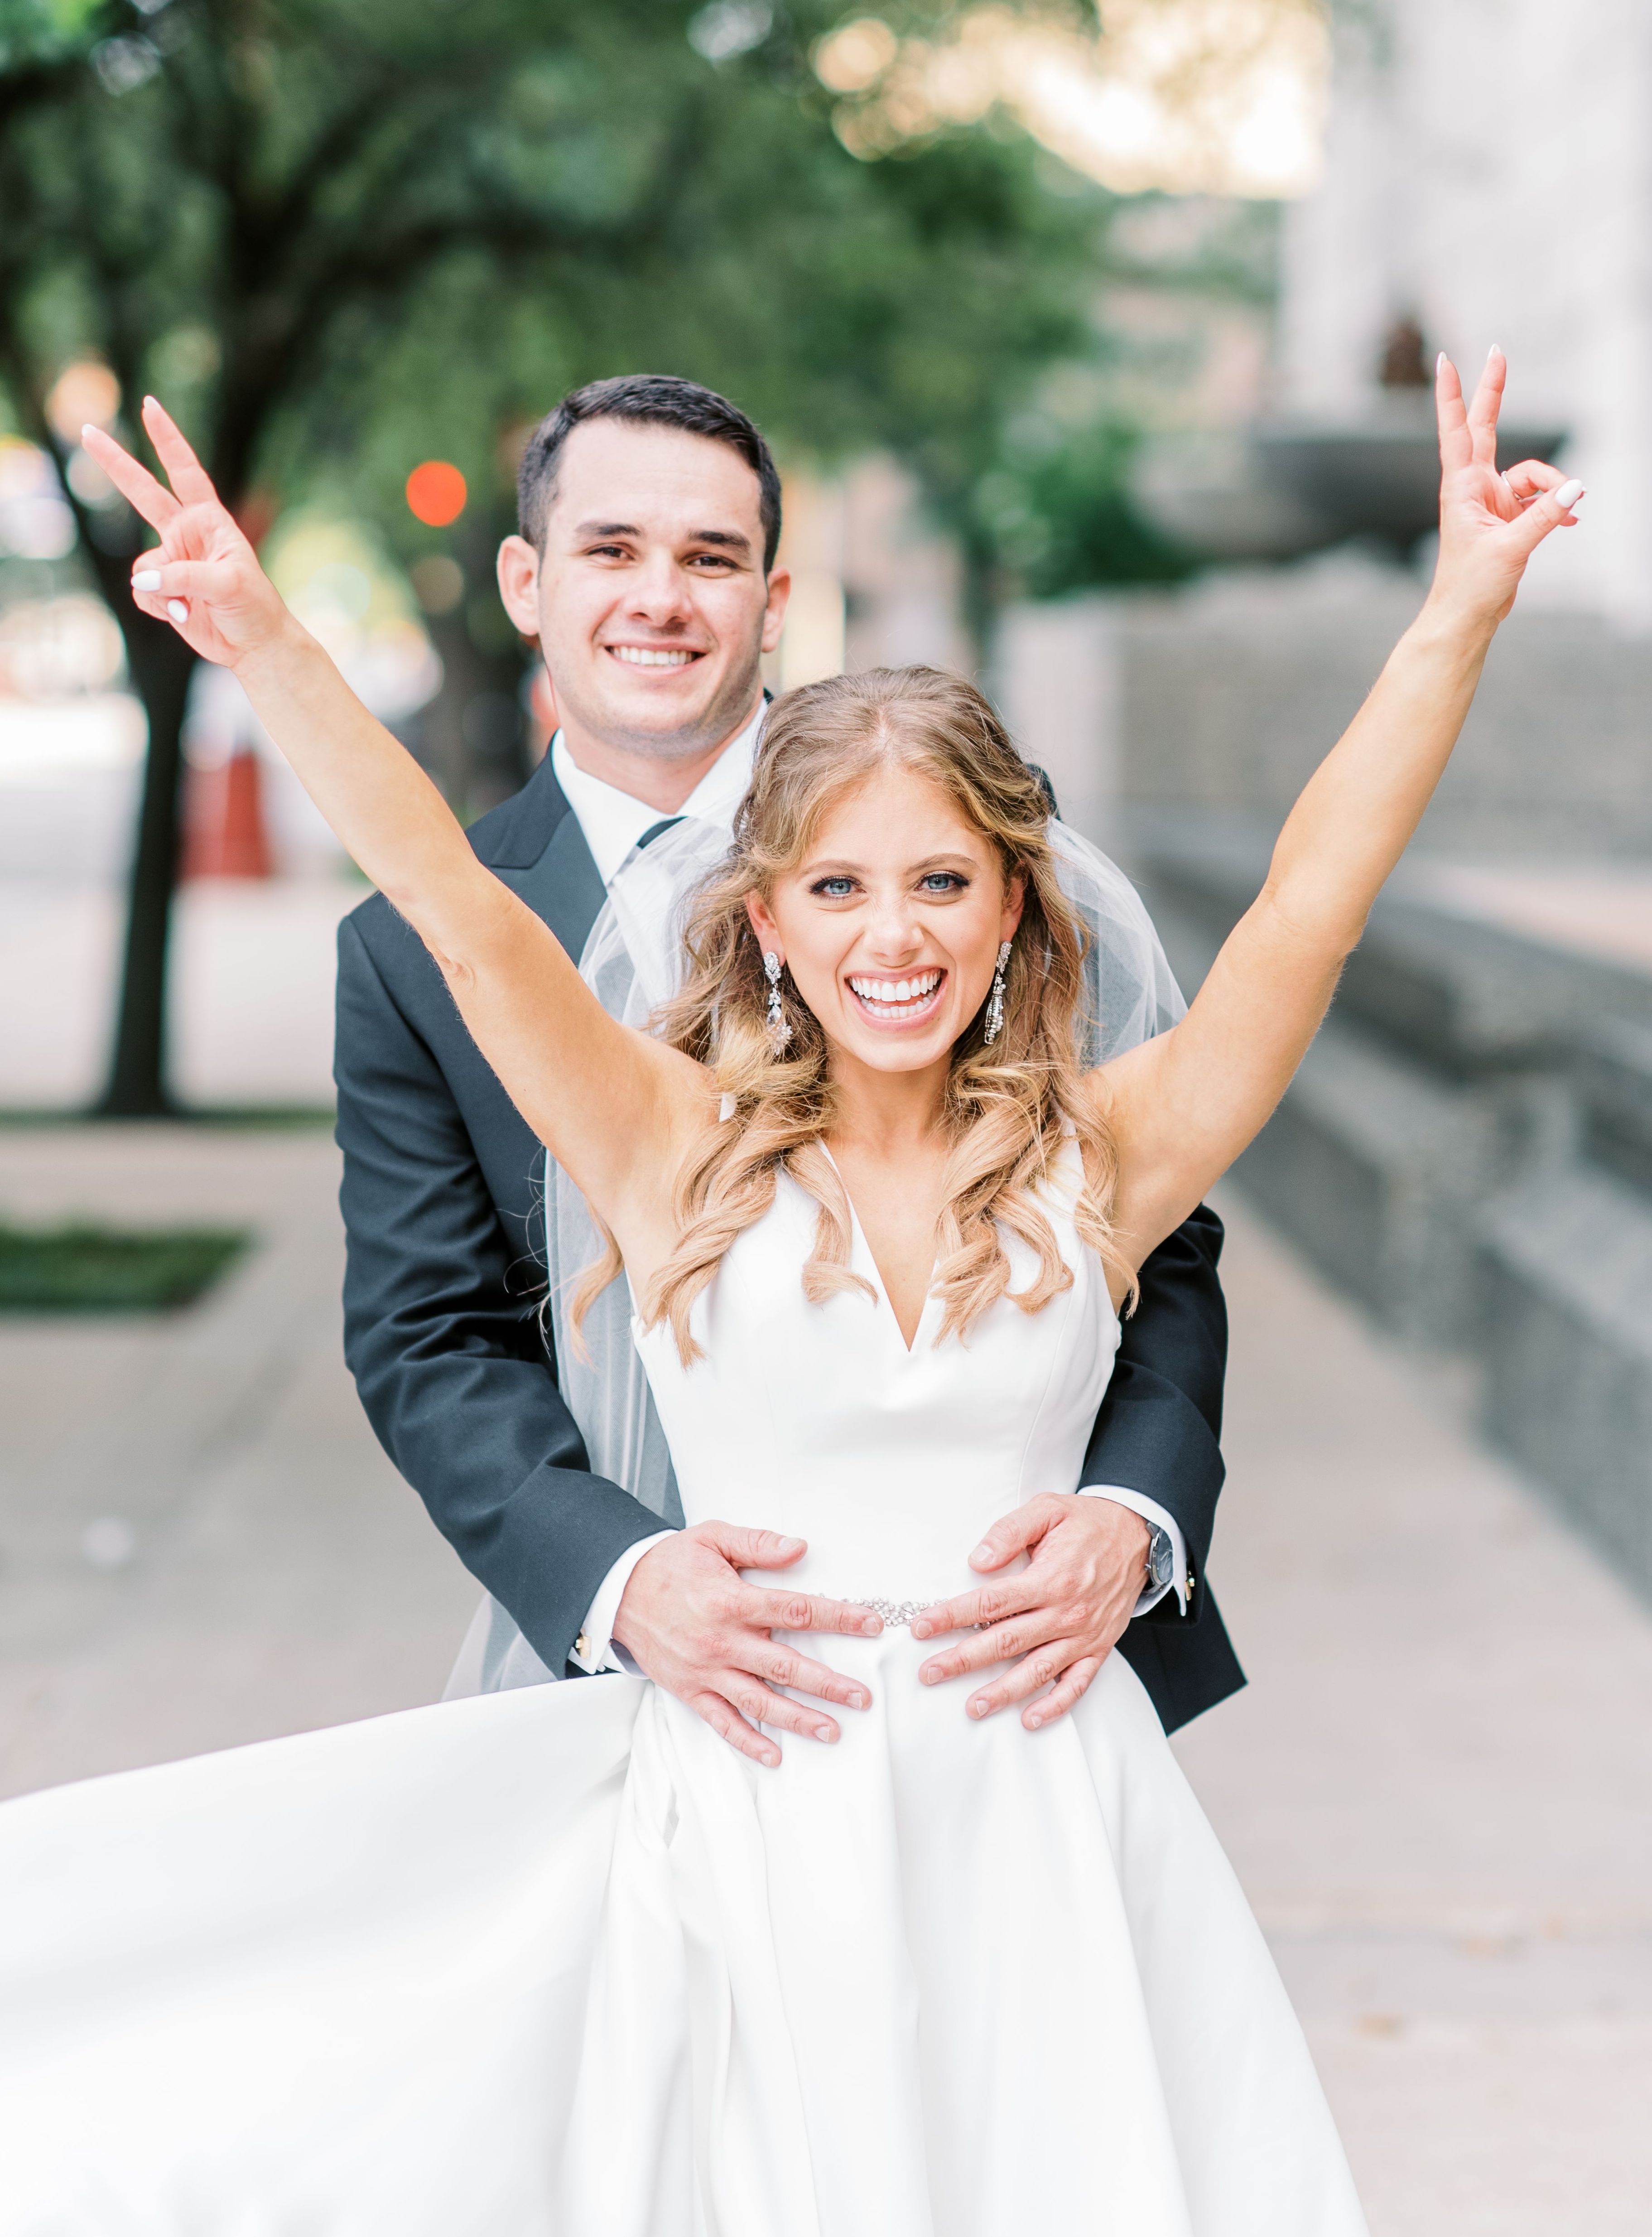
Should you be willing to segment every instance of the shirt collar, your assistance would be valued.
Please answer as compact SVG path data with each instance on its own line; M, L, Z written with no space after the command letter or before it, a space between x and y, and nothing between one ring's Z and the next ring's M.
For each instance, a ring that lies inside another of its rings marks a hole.
M660 809L577 768L559 728L550 748L553 775L577 819L599 874L606 887L643 835L664 819ZM681 816L701 818L732 831L735 812L749 785L767 704L760 703L749 724L731 741L676 813Z

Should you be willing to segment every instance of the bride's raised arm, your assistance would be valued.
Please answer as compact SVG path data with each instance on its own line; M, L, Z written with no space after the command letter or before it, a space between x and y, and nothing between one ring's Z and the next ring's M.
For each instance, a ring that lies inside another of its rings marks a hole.
M85 445L161 539L134 567L133 595L142 610L174 626L199 656L234 670L262 722L352 856L416 931L435 960L477 1044L523 1115L621 1239L668 1195L677 1146L701 1119L707 1076L690 1059L610 1020L546 925L478 860L439 792L407 752L357 699L328 656L289 613L182 434L154 399L144 404L143 422L173 486L169 492L109 437L88 427Z
M1506 366L1494 349L1468 411L1455 370L1442 356L1435 381L1442 464L1440 554L1433 584L1418 617L1401 639L1360 711L1303 791L1279 836L1265 888L1230 935L1182 1023L1091 1076L1119 1145L1119 1174L1114 1215L1122 1254L1135 1265L1181 1221L1267 1121L1313 1038L1375 898L1414 832L1455 746L1493 635L1510 607L1530 553L1554 528L1569 525L1583 486L1537 461L1496 471L1496 428Z

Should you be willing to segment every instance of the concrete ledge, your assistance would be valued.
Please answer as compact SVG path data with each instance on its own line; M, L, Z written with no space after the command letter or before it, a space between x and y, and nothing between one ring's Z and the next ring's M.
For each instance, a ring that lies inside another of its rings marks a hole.
M1464 1079L1566 1065L1575 1050L1580 1020L1600 1019L1642 1028L1652 1044L1652 978L1625 966L1545 945L1543 941L1447 910L1407 891L1404 863L1373 909L1365 938L1349 960L1333 1013L1386 1035L1406 1054ZM1164 906L1198 927L1207 944L1204 966L1257 894L1267 874L1272 841L1267 830L1241 818L1141 817L1132 827L1132 852L1155 911Z
M1234 1179L1314 1266L1404 1337L1479 1356L1486 1373L1487 1434L1610 1551L1642 1590L1652 1590L1652 978L1463 919L1401 892L1380 901L1326 1026L1271 1122L1234 1167ZM1175 968L1191 993L1266 871L1266 844L1255 831L1191 823L1142 834L1142 881Z
M1133 807L1177 813L1210 809L1282 819L1306 780L1353 716L1423 597L1421 581L1401 572L1352 565L1345 559L1119 600L1111 631L1122 796ZM1519 606L1500 629L1458 749L1425 822L1425 843L1441 851L1474 855L1644 855L1652 849L1652 789L1646 784L1647 706L1652 696L1652 642L1588 613Z
M1583 1143L1589 1158L1652 1197L1652 1031L1618 1020L1602 1020L1583 1039L1576 1079L1583 1108Z
M1392 1328L1412 1337L1460 1343L1471 1319L1475 1298L1473 1220L1479 1203L1508 1178L1506 1130L1496 1099L1482 1091L1446 1086L1346 1026L1329 1025L1317 1039L1278 1113L1234 1170L1249 1196L1321 1271Z
M1488 1435L1596 1534L1642 1589L1652 1587L1652 1205L1621 1181L1582 1167L1535 1179L1498 1198L1481 1221L1481 1345L1486 1365L1484 1422Z

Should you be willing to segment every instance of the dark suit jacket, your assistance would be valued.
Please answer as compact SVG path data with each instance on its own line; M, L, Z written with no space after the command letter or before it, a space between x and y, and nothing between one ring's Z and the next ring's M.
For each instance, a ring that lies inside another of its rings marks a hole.
M661 1528L660 1517L589 1468L579 1432L562 1398L534 1308L544 1257L537 1143L477 1052L422 942L380 896L373 896L340 926L335 1066L348 1250L345 1290L346 1355L376 1434L466 1566L509 1612L549 1668L561 1672L602 1579L629 1544ZM1195 1585L1185 1620L1171 1598L1129 1628L1122 1646L1172 1729L1244 1682L1202 1574L1224 1468L1218 1444L1227 1330L1216 1267L1223 1231L1203 1208L1149 1258L1080 1481L1132 1488L1169 1510L1182 1528ZM605 896L594 861L547 760L520 793L473 826L477 855L533 907L576 960Z

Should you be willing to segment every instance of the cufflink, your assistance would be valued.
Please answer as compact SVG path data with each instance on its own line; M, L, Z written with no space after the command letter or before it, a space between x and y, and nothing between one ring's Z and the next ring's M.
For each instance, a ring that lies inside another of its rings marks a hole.
M1193 1569L1189 1567L1187 1573L1186 1580L1186 1591L1190 1597L1195 1590L1195 1580Z
M588 1661L591 1655L590 1643L586 1633L582 1630L577 1636L574 1644L574 1651L576 1658L582 1661Z

